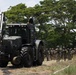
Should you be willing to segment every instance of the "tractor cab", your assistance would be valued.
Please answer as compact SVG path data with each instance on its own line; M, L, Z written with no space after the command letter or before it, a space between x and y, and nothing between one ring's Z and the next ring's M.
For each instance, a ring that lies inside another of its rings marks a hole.
M31 43L31 36L30 31L27 26L26 24L8 24L6 27L6 28L5 36L10 36L8 37L13 36L11 37L16 36L20 36L22 41L22 45L23 44Z
M27 26L22 24L23 25L17 24L8 24L6 27L5 36L11 37L12 35L12 37L17 36L21 37L22 43L23 44L30 43L30 39L29 41L30 35L29 37L30 34L28 28L27 30Z

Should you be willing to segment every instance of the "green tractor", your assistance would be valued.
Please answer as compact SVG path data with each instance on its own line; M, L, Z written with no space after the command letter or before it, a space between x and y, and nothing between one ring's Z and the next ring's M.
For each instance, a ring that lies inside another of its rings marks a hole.
M5 67L9 64L7 63L10 62L14 65L13 66L19 67L18 66L30 67L34 65L42 65L44 58L44 42L41 40L37 40L35 34L35 27L32 22L34 21L31 19L28 21L31 23L27 24L6 24L5 19L5 17L2 12L0 15L0 67Z

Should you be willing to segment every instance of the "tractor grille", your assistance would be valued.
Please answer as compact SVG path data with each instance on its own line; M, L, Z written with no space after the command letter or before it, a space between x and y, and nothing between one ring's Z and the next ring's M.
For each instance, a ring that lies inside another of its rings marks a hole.
M11 41L7 40L3 40L3 50L7 53L11 51L12 50L12 46Z

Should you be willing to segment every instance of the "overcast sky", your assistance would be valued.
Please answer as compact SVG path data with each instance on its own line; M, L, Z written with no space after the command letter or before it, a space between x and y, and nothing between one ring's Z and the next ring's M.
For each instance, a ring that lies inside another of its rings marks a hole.
M40 2L38 1L44 1L42 0L0 0L0 11L2 11L2 12L7 10L10 6L12 6L16 5L20 3L25 3L27 5L25 6L32 7L37 4Z

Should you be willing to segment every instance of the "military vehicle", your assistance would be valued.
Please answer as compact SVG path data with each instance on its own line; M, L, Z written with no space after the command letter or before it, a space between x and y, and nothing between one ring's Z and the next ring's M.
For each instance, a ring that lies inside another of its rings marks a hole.
M6 67L8 64L8 62L11 62L13 66L19 67L18 66L30 67L34 65L42 65L44 58L44 53L43 55L44 51L44 44L42 40L37 40L35 34L35 27L34 25L29 23L30 24L6 24L5 17L2 12L0 15L0 67Z

